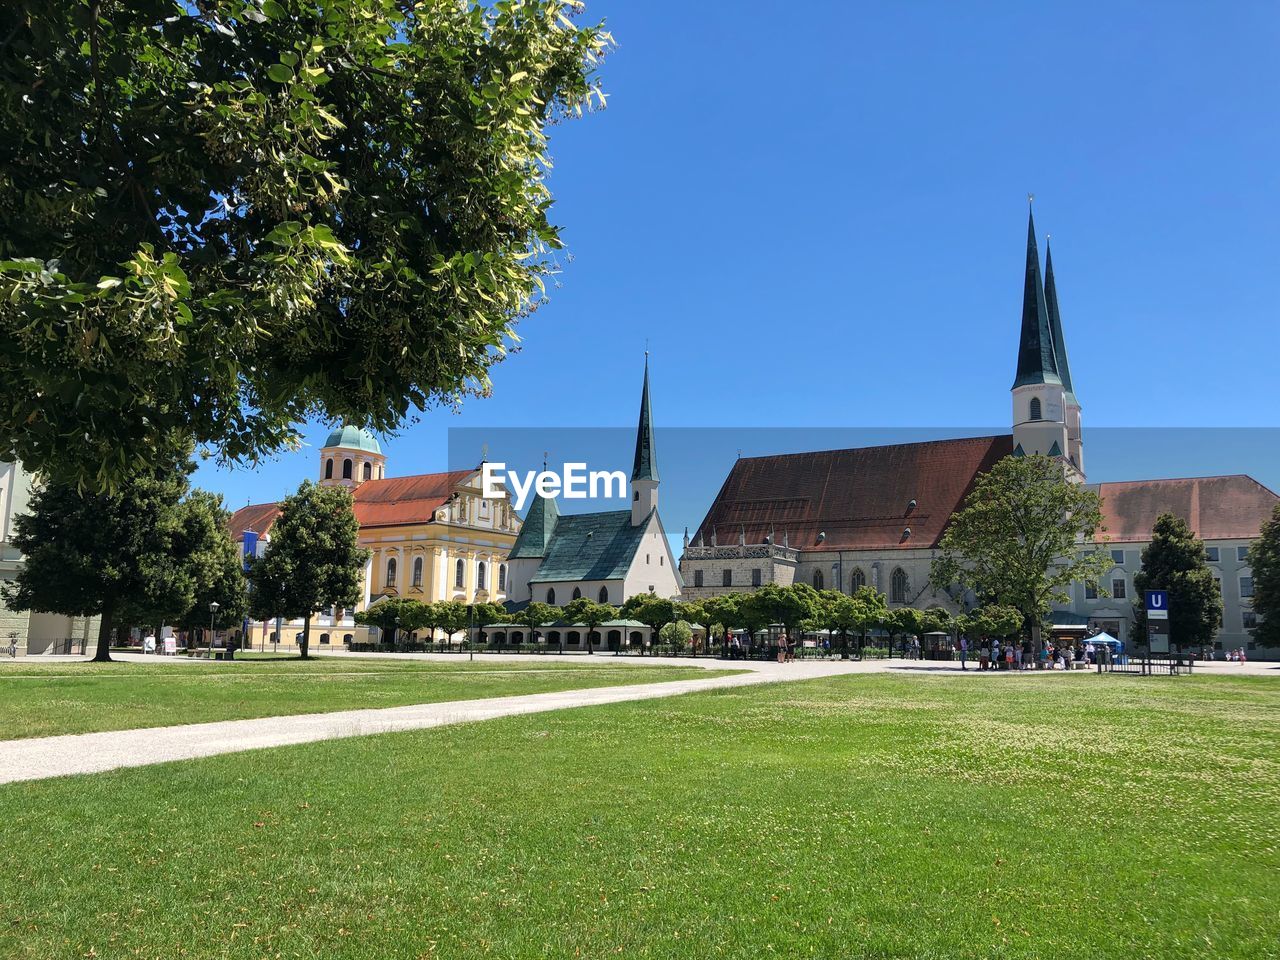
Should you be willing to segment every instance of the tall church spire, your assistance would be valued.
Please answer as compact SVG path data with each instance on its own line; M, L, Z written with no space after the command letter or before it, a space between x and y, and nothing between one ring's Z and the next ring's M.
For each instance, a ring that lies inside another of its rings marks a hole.
M649 480L657 482L659 478L654 451L649 385L648 353L646 352L643 384L632 476L632 480Z
M631 510L633 527L639 527L647 523L657 508L659 477L654 450L653 423L650 403L648 355L646 351L644 376L631 485L632 497Z
M1026 385L1046 383L1061 384L1054 351L1053 335L1050 327L1044 289L1041 278L1033 215L1029 212L1026 267L1020 339L1014 388Z
M1065 391L1065 403L1070 404L1077 403L1073 389L1060 314L1050 248L1047 239L1046 246L1045 279L1044 281L1047 312L1058 373Z

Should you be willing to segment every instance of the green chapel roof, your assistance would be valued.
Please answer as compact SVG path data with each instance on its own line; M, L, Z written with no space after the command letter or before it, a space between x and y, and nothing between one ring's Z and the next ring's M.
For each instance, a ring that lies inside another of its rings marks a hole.
M554 498L545 498L535 493L534 499L527 512L520 531L509 555L509 559L528 558L541 558L545 556L550 542L557 529L559 519L558 508Z
M633 526L630 510L560 516L543 561L530 582L597 580L616 580L624 577L641 544L647 524Z

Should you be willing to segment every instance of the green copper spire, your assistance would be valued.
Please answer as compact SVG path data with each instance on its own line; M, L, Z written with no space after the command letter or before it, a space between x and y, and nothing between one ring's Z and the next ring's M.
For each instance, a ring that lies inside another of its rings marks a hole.
M1044 290L1041 279L1033 216L1029 213L1026 270L1018 361L1014 388L1031 384L1048 383L1061 384L1054 352L1053 336L1050 328Z
M1078 404L1074 394L1063 333L1050 250L1048 241L1046 247L1045 284L1045 295L1048 314L1058 372L1065 390L1065 402L1069 404Z
M660 481L654 451L649 386L648 355L646 351L645 368L642 395L637 434L632 480L643 480Z

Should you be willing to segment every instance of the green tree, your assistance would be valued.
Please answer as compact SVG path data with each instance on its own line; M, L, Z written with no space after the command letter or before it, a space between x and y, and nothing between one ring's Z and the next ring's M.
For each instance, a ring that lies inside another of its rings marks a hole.
M620 609L620 614L622 618L638 621L650 627L652 637L656 641L662 626L675 619L675 605L672 600L646 593L633 595L624 602Z
M543 626L556 620L560 615L560 611L557 607L541 602L534 601L529 603L524 609L516 613L512 618L512 623L517 623L527 628L529 632L529 640L531 644L536 643L537 635Z
M354 619L357 624L379 628L385 643L387 637L392 637L391 642L397 647L403 642L402 637L418 628L430 618L430 614L422 609L426 604L413 598L393 597L385 597L364 610L354 613Z
M1204 542L1194 535L1185 520L1170 513L1158 516L1153 528L1152 539L1142 553L1140 570L1135 574L1135 635L1146 642L1145 590L1167 590L1169 599L1169 639L1180 648L1198 648L1212 643L1222 622L1223 607L1221 590L1207 564Z
M369 553L358 546L359 526L354 516L352 494L343 487L324 487L305 481L296 493L283 500L265 552L250 567L252 607L254 619L266 620L276 616L304 619L300 651L302 659L308 658L311 621L315 613L331 606L352 608L360 598L362 573Z
M942 590L953 585L969 589L985 601L1018 608L1030 627L1037 653L1040 645L1040 624L1055 602L1067 602L1067 588L1074 581L1095 580L1111 567L1109 555L1094 550L1080 551L1080 544L1093 544L1103 530L1100 498L1096 491L1067 481L1057 460L1042 456L1007 457L998 461L989 472L979 475L963 508L954 515L939 544L939 554L933 561L930 580Z
M444 631L446 645L451 648L453 635L463 630L468 626L470 615L470 606L461 600L440 601L435 605L438 613L437 626Z
M482 602L473 604L471 608L470 624L479 633L484 634L489 625L509 622L510 618L504 605L496 602Z
M789 634L802 624L813 619L818 609L819 601L818 592L808 584L802 583L785 586L769 583L747 595L749 606L754 608L765 622L765 626L776 624L782 625Z
M994 605L988 605L973 610L959 617L956 622L958 629L976 639L986 639L992 637L1004 638L1018 633L1023 629L1024 617L1021 611L1013 607Z
M59 478L35 485L27 513L15 516L13 544L26 558L13 582L3 586L5 602L13 609L86 617L101 617L94 661L109 661L112 632L117 623L128 624L131 618L182 615L195 603L195 584L179 552L184 529L181 499L187 488L186 469L172 466L164 471L131 475L110 493L82 493L71 478Z
M514 323L538 307L561 240L550 217L548 124L604 104L593 74L611 41L599 26L576 26L578 4L565 0L422 0L224 0L67 3L58 0L0 4L0 393L0 456L99 490L115 486L135 463L157 466L174 431L239 461L276 450L296 436L294 424L312 413L388 430L428 406L490 391L488 370L515 339Z
M727 593L710 597L700 601L704 615L710 621L704 624L708 629L708 638L710 638L710 627L714 625L720 627L722 654L727 657L730 631L740 626L739 619L743 595L735 593Z
M680 654L688 646L692 639L692 629L689 623L683 620L675 620L663 625L659 632L659 638L662 643L670 646L675 654Z
M1280 503L1261 529L1259 537L1250 547L1248 557L1254 584L1253 609L1260 619L1252 632L1256 642L1269 647L1280 646Z
M586 646L588 654L592 654L591 634L597 631L603 623L617 618L619 612L617 607L595 601L587 597L579 597L565 606L564 611L565 619L571 622L584 625L586 629Z
M223 505L222 497L202 490L192 490L180 505L181 525L175 539L175 552L182 557L193 583L192 602L173 619L190 633L197 628L203 630L210 625L211 604L216 603L217 609L212 618L214 628L226 630L240 625L248 613L249 601L242 557L228 529L231 514Z

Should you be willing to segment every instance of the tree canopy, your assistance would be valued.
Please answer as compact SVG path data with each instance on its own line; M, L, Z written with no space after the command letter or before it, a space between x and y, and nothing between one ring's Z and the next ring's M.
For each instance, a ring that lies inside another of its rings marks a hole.
M599 27L575 23L581 5L570 0L421 0L223 0L66 3L61 0L20 0L0 6L0 389L0 456L99 490L112 488L138 463L156 465L173 436L210 446L230 461L252 459L293 441L297 422L314 415L387 430L418 411L489 391L488 369L516 342L515 322L539 306L562 240L550 210L548 125L605 103L594 74L612 39Z
M1158 517L1153 528L1151 541L1142 552L1141 568L1135 575L1135 635L1146 643L1145 590L1167 590L1169 599L1169 641L1181 647L1201 647L1212 643L1222 622L1223 606L1221 590L1207 564L1204 542L1195 536L1185 520L1166 512Z
M1253 632L1256 642L1268 647L1280 646L1280 503L1261 529L1259 538L1252 544L1248 556L1254 585L1253 609L1258 616L1258 623Z
M286 498L274 523L266 551L250 565L253 616L263 621L278 616L304 619L301 656L308 657L311 617L317 612L329 607L353 608L360 598L361 576L369 552L358 546L359 527L354 515L352 494L343 487L323 487L306 480L296 493Z
M1096 491L1067 481L1057 460L1042 456L1007 457L998 461L989 472L979 475L962 509L953 516L939 544L939 554L933 561L930 579L941 590L954 586L973 591L981 602L1016 607L1038 643L1041 623L1053 604L1068 602L1067 589L1072 582L1097 580L1112 565L1109 556L1093 548L1103 529L1100 499Z

